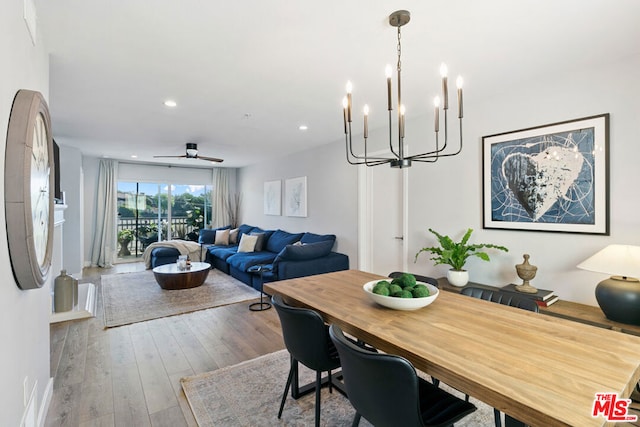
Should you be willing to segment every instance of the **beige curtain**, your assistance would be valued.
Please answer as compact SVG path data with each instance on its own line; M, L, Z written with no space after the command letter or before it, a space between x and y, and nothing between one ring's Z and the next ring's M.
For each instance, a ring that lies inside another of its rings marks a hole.
M227 208L228 206L228 201L231 200L231 169L225 168L213 168L213 182L212 201L213 213L212 224L213 228L225 226L230 224L230 216Z
M116 258L117 245L116 229L117 207L117 178L118 162L113 160L100 160L96 202L96 211L91 259L92 266L99 266L105 268L111 268Z

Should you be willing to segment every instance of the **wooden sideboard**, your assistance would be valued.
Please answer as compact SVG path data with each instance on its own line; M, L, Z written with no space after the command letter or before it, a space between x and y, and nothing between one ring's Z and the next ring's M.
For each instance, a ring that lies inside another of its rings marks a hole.
M608 319L599 307L561 300L560 300L548 307L540 307L540 313L547 315L563 318L581 323L634 335L640 336L640 326L631 325L613 321ZM450 284L445 277L437 279L439 288L446 291L460 293L463 287L456 287ZM492 290L499 290L498 287L470 282L465 286L470 287L477 287Z

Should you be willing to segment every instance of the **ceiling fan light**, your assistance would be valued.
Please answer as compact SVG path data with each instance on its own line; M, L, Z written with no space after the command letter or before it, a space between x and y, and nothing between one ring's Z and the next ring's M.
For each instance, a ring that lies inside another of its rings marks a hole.
M186 153L188 157L196 157L198 153L198 151L197 144L193 143L187 143L186 146Z

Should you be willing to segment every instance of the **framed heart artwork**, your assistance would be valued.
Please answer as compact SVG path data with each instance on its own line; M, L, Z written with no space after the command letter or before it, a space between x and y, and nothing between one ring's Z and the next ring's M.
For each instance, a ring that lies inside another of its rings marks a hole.
M483 137L483 228L502 229L579 233L609 235L609 113L594 116Z

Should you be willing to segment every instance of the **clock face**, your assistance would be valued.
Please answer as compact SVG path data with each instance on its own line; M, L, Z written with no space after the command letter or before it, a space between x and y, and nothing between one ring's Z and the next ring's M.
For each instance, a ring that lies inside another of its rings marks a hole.
M53 195L50 190L53 185L53 144L50 128L50 116L46 102L39 92L27 90L19 90L15 96L9 120L5 158L5 212L7 227L7 237L13 274L17 284L23 290L40 288L47 280L51 266L53 229Z
M49 184L50 172L48 146L48 134L45 122L42 114L38 114L34 126L34 130L31 163L31 207L33 230L33 240L36 257L39 266L43 269L46 259L48 232L49 204L49 195L50 191Z

